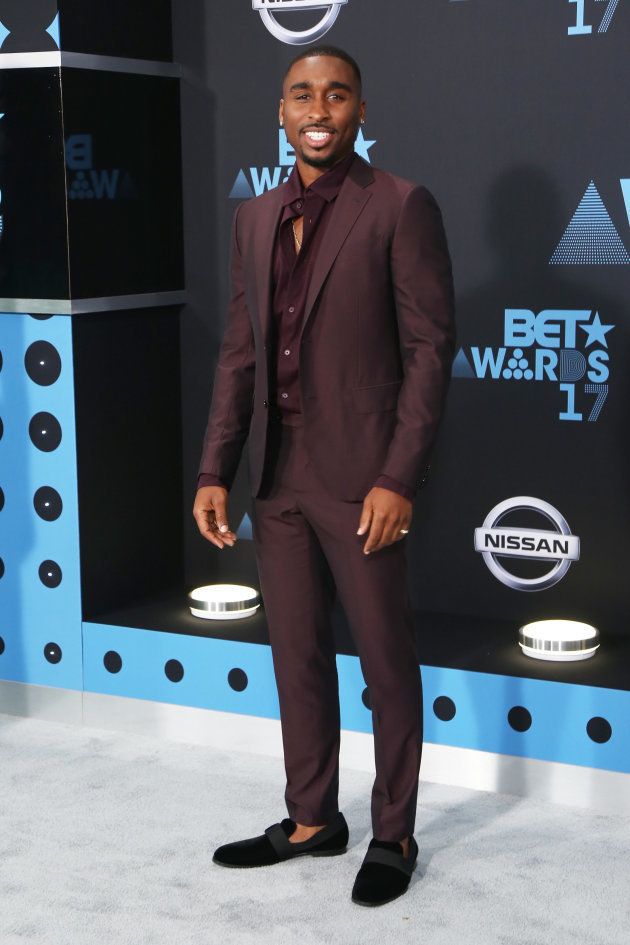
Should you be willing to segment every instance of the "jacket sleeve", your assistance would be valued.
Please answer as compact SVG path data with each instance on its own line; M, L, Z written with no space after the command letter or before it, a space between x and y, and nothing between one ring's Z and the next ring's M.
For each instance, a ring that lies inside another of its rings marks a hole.
M197 477L198 484L202 475L215 477L231 489L239 464L244 443L248 435L252 412L255 370L255 347L251 322L245 301L243 263L238 232L239 214L243 204L238 204L233 218L230 261L230 299L226 324L215 370L210 408Z
M415 495L415 490L410 488L406 484L401 483L396 480L384 475L379 475L372 485L376 487L386 488L399 494L412 501Z
M395 229L391 246L390 264L404 376L397 403L396 425L381 473L415 488L419 487L426 476L429 458L441 418L450 378L455 346L454 295L451 262L439 207L433 196L425 187L415 186L405 197Z
M227 485L218 477L210 474L203 474L198 475L197 485L197 489L207 486L217 485L227 489Z

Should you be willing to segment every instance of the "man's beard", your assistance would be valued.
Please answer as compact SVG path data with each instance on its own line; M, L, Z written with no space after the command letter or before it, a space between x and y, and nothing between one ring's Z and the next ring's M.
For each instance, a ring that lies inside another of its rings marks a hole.
M332 154L328 156L316 157L310 157L306 155L302 149L300 151L300 157L304 163L310 166L319 168L324 167L332 167L339 159L339 155L335 154Z

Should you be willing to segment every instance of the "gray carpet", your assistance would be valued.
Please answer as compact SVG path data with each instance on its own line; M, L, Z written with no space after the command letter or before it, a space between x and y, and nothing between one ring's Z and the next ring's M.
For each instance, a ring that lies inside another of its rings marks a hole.
M211 863L212 851L221 843L261 833L266 826L287 815L283 800L284 768L280 760L0 714L1 773L0 888L1 892L0 941L3 945L145 945L222 945L258 943L293 945L413 943L427 945L627 945L630 934L630 820L506 796L421 782L416 833L421 856L406 895L376 910L351 903L350 890L370 837L369 800L371 774L342 769L340 803L351 829L349 853L336 858L304 858L254 870L229 870Z

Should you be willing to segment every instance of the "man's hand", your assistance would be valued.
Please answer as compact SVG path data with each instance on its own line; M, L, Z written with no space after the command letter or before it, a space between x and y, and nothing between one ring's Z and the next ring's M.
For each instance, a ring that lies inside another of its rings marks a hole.
M374 486L364 499L359 528L356 534L363 534L369 526L370 530L363 549L366 554L384 547L405 537L400 529L409 529L412 515L412 502L403 496L390 489Z
M227 502L228 490L220 486L206 486L198 489L193 509L193 514L200 532L209 541L222 549L226 543L232 547L237 539L236 534L229 529L227 514Z

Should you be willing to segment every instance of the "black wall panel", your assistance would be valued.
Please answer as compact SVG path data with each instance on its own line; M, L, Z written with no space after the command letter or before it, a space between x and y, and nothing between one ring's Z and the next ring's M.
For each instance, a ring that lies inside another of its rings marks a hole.
M170 61L172 57L170 0L100 0L59 0L61 49L69 51L127 58Z
M181 200L181 169L178 79L70 68L62 69L72 295L77 298L175 290L183 287Z
M64 176L64 153L61 114L61 91L59 70L52 68L0 69L0 180L1 201L0 260L0 298L63 298L68 296L67 225Z

